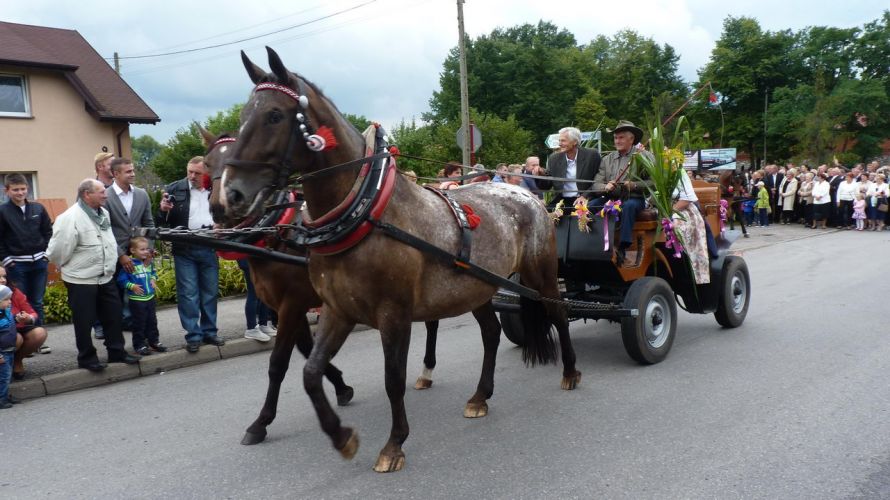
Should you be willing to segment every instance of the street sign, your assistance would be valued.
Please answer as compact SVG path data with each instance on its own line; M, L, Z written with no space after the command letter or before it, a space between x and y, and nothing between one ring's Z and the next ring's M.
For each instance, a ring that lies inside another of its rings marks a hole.
M482 144L482 136L480 130L473 124L471 124L472 142L473 147L472 152L476 152ZM464 129L462 125L458 130L456 136L457 145L462 149L464 148Z
M598 129L597 131L581 132L581 142L582 144L592 139L595 140L601 140L601 133ZM559 145L558 138L558 134L550 134L545 141L545 145L550 149L558 149Z

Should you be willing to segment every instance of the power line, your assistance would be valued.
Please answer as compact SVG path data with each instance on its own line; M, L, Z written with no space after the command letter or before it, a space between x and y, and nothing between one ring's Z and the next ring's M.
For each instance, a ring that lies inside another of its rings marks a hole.
M124 56L118 58L120 59L139 59L168 56L180 54L189 53L226 46L253 40L304 26L352 11L375 2L377 0L369 0L365 2L337 12L288 27L270 32L229 42L191 49L154 54L134 56Z

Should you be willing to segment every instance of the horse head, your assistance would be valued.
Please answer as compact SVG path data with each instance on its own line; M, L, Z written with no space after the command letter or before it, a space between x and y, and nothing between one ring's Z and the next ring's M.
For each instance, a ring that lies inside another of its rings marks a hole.
M271 73L265 72L251 61L242 50L242 58L245 68L255 87L241 113L238 140L221 176L224 199L221 203L228 219L241 219L249 215L257 215L262 208L262 203L272 192L286 188L293 174L304 174L361 157L363 152L362 139L353 126L341 114L330 100L314 85L303 77L288 71L275 51L267 47ZM348 178L350 172L344 171L325 177L324 191L330 191L322 198L335 198L339 195L337 177Z
M214 135L199 124L194 123L199 132L205 149L204 162L212 181L212 185L210 201L211 211L215 224L225 224L229 222L225 216L225 198L222 194L221 180L225 164L231 158L236 140L233 133L225 133Z

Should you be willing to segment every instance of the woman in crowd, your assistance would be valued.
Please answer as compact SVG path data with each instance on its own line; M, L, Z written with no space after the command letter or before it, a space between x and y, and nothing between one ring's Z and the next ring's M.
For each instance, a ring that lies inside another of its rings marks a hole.
M787 225L794 221L795 206L795 202L798 186L798 182L796 178L796 170L792 168L787 171L785 181L782 185L782 190L780 194L779 206L781 206L782 212L782 223Z
M844 180L838 186L837 192L838 208L838 220L841 226L849 229L853 229L852 215L854 202L859 191L859 187L858 183L854 182L854 173L847 173Z
M674 214L672 218L674 230L680 237L685 251L689 257L695 280L697 284L705 284L710 282L710 273L705 222L697 206L698 199L693 187L692 183L684 169L680 169L681 178L673 193L674 202L673 206Z
M883 174L877 174L874 182L869 185L866 192L867 218L867 229L874 231L880 231L884 229L884 219L885 213L878 209L882 203L886 204L890 193L890 189Z
M814 175L808 171L807 173L803 174L803 179L798 190L798 202L801 209L801 213L804 219L804 224L808 226L812 225L813 217L813 201L812 192L814 184Z
M0 285L8 286L12 291L12 314L16 321L17 337L16 349L13 368L13 378L17 380L23 379L25 375L25 369L23 365L23 359L38 351L44 343L47 337L47 332L43 327L35 325L38 315L29 303L24 293L16 287L14 283L7 282L7 270L0 265ZM42 352L49 352L48 349Z
M462 164L455 162L449 162L444 169L441 176L446 178L457 177L461 177L462 173ZM444 181L437 187L442 190L455 189L459 187L460 185L459 181Z
M816 175L812 193L813 197L813 225L810 227L814 229L821 224L822 229L827 229L827 218L829 214L829 204L831 201L830 190L830 186L826 179L826 175L820 172Z

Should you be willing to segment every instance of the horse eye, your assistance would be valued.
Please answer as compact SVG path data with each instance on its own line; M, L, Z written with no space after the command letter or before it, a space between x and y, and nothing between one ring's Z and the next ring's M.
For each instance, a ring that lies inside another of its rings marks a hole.
M279 111L278 110L274 110L269 114L268 121L271 124L276 124L282 121L283 118L283 114Z

